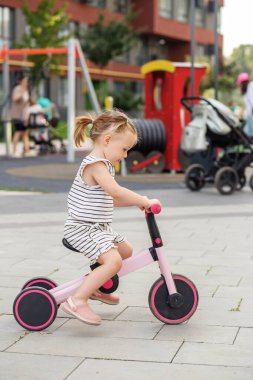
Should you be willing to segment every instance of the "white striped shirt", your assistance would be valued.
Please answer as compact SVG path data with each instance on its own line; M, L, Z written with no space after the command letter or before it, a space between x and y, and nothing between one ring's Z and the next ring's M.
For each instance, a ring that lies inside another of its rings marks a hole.
M111 223L113 214L113 198L108 194L98 185L89 185L85 183L82 177L83 171L86 166L93 163L101 161L104 162L108 170L113 177L115 176L115 171L113 165L108 160L88 155L83 160L78 171L68 195L68 212L69 216L67 222L73 223L77 222L100 223Z

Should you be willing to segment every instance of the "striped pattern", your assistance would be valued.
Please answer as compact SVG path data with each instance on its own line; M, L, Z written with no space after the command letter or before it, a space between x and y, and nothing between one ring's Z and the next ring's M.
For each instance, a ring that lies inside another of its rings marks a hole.
M115 243L119 243L124 242L125 238L113 230L109 224L105 223L104 224L96 223L85 224L81 222L74 224L70 224L67 222L64 228L64 236L67 241L76 249L80 252L84 254L90 261L91 265L96 262L99 256L114 247L115 247Z
M90 164L100 161L104 162L113 178L115 174L114 166L106 159L99 159L89 155L83 160L73 183L68 196L68 207L69 221L76 221L74 220L96 223L111 223L113 214L113 198L108 194L98 185L92 186L85 184L82 178L82 174L85 167Z
M112 248L115 247L115 243L121 243L126 239L119 234L113 231L110 225L112 221L113 211L113 198L102 189L99 185L91 186L85 183L82 178L82 174L85 167L90 164L100 161L104 162L111 175L114 177L115 171L111 163L105 159L99 159L90 155L85 157L81 164L68 195L68 217L64 227L64 237L72 247L85 255L90 260L90 264L95 263L98 257Z

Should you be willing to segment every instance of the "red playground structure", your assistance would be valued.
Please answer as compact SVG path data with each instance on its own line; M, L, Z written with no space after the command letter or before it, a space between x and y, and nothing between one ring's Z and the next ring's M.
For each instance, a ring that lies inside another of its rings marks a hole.
M145 119L135 119L135 123L139 137L139 142L127 159L127 167L130 172L140 172L146 169L150 172L157 173L165 170L182 171L182 166L179 161L181 136L183 127L190 121L190 113L186 112L180 101L182 97L190 96L191 72L191 65L188 63L174 63L164 60L157 60L146 63L142 66L141 71L144 76L145 92ZM194 96L198 96L200 81L209 69L208 65L200 64L195 64L194 69Z
M178 159L178 152L180 144L183 125L189 123L190 113L185 113L180 101L182 97L190 95L190 83L191 65L188 63L174 63L164 60L156 60L147 63L141 67L141 71L144 75L145 87L145 119L159 119L163 122L166 132L165 165L165 170L181 170L182 168ZM202 78L209 69L207 65L201 64L195 64L194 69L195 82L194 85L194 96L198 95L199 86Z

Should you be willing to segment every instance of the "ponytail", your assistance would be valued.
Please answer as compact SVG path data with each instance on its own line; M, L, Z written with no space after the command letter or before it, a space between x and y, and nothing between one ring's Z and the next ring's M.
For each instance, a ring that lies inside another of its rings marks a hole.
M76 147L79 147L85 142L87 134L85 133L86 131L87 126L93 122L92 118L87 116L81 116L76 118L76 124L74 134L74 140Z

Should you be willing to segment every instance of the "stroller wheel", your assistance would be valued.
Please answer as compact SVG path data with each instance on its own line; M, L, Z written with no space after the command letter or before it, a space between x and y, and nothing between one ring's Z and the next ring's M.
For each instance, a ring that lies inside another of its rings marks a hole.
M185 183L188 188L192 191L198 191L205 186L205 170L203 166L199 164L194 164L190 166L189 166L185 174Z
M230 167L224 167L220 169L216 172L215 179L215 185L218 191L223 195L229 195L233 193L237 188L239 181L237 172L232 168Z
M249 185L252 191L253 191L253 175L252 175L249 180Z
M246 176L243 174L239 176L239 179L236 190L240 191L245 185L246 183Z

